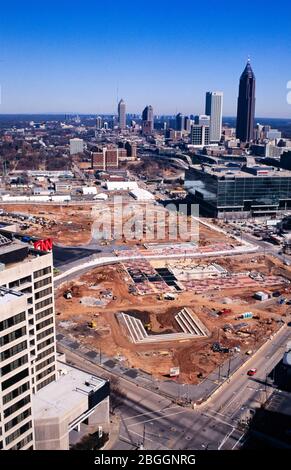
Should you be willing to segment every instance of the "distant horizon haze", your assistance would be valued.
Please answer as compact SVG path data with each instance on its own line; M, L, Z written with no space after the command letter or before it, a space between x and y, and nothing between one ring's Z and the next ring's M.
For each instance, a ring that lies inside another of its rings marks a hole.
M58 117L64 117L69 116L72 118L79 116L80 118L85 117L94 119L98 117L107 116L105 117L114 116L118 116L117 112L115 113L103 113L105 112L97 113L91 113L69 112L38 112L8 113L0 113L0 118L11 117L47 117L51 116ZM291 121L291 117L286 117L262 116L255 116L255 124L261 120L267 120L269 119L275 121ZM166 117L168 118L177 116L174 114L170 114L162 113L158 114L154 113L154 116ZM228 119L236 120L236 115L226 115L222 117L224 121ZM130 112L125 114L128 116L131 115L138 115L141 117L142 112ZM188 113L193 115L196 113Z

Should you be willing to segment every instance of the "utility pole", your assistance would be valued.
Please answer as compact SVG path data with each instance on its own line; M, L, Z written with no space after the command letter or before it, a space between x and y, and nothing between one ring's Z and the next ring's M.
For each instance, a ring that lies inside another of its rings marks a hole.
M229 378L230 372L231 361L231 357L230 355L229 360L228 369L227 378Z
M266 402L268 398L267 391L267 384L268 376L266 373L265 384L265 402Z
M146 430L146 426L144 423L143 432L143 439L142 443L140 447L140 450L145 450L145 436Z

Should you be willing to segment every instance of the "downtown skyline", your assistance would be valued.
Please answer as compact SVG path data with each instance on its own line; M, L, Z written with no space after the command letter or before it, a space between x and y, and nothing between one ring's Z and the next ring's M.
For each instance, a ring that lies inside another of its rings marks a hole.
M71 2L60 5L53 1L40 13L34 0L27 6L16 0L13 6L3 6L0 22L0 80L2 91L0 113L63 113L98 114L115 113L118 100L122 98L126 101L128 112L139 113L147 102L152 104L156 114L203 113L205 91L220 90L224 92L224 116L235 116L238 93L237 85L242 67L249 55L256 72L258 86L257 97L257 115L261 117L275 117L288 118L291 114L290 106L287 102L287 83L291 78L291 60L289 52L291 7L288 2L279 1L276 5L278 13L283 12L286 23L282 30L281 15L271 16L262 1L262 9L256 8L261 13L248 18L247 27L244 15L239 15L238 6L226 1L223 8L212 1L209 9L186 1L183 11L171 11L171 2L156 4L152 16L151 0L146 7L139 10L127 5L115 5L110 11L104 5L89 1L84 11L77 10Z

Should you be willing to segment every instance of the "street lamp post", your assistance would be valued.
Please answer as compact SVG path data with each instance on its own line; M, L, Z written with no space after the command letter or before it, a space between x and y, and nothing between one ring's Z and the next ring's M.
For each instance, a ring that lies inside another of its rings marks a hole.
M228 379L230 375L231 365L231 355L230 354L229 359L228 370L227 377Z

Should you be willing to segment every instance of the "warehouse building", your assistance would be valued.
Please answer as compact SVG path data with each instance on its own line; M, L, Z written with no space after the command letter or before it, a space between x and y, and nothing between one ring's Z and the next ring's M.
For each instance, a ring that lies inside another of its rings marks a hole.
M146 190L141 188L137 188L130 191L130 195L135 199L138 201L153 201L155 198L153 194Z

